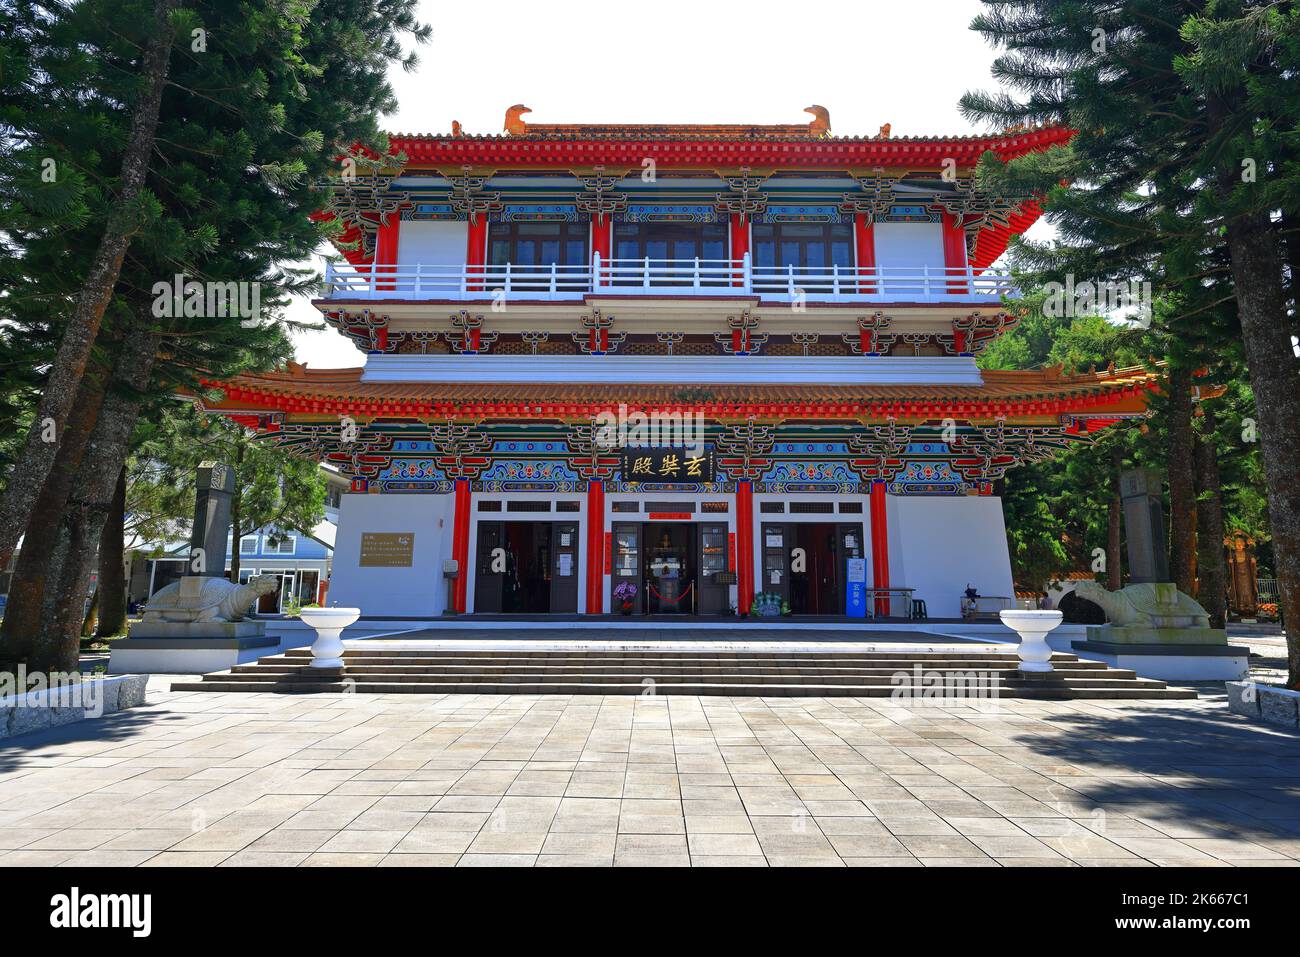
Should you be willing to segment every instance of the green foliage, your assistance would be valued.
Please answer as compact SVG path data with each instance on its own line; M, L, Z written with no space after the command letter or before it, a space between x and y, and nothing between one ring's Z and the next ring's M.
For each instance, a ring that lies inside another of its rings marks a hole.
M257 440L247 431L225 419L203 415L189 405L173 405L155 421L141 424L136 453L128 469L127 529L138 541L164 544L188 537L194 506L194 471L203 461L219 461L235 466L238 481L234 505L238 512L238 527L232 530L236 544L241 536L265 527L308 534L323 519L326 484L315 463L293 455L271 443Z
M1202 371L1199 388L1216 425L1203 439L1218 451L1227 525L1263 539L1268 536L1258 442L1244 437L1254 416L1223 229L1229 218L1263 210L1298 209L1295 155L1300 107L1294 80L1300 47L1300 13L1290 4L1140 0L1108 3L1091 0L988 0L971 26L1002 51L992 71L1004 90L967 93L960 103L967 117L996 126L1046 123L1070 126L1079 132L1070 144L1004 163L988 153L976 173L982 187L1005 196L1038 196L1059 237L1052 243L1013 242L1009 255L1027 290L1022 326L991 347L983 363L991 369L1063 363L1067 370L1162 361L1170 369ZM1169 425L1167 403L1159 394L1151 399L1152 416L1140 431L1131 428L1048 463L1016 470L1007 478L1008 521L1025 582L1053 558L1053 542L1064 541L1070 568L1086 568L1091 547L1103 544L1110 477L1116 467L1148 465L1164 470ZM1115 329L1098 317L1051 321L1040 312L1044 283L1149 281L1156 301L1150 328ZM1216 101L1231 91L1244 97L1227 109ZM1258 169L1254 183L1240 173L1251 163Z
M129 213L137 229L104 322L105 331L129 329L128 349L147 332L162 335L148 401L154 410L178 390L246 370L269 368L292 355L283 308L291 294L312 291L316 275L297 266L318 248L331 227L308 218L324 201L318 186L354 144L387 150L377 117L396 108L385 74L390 63L415 64L402 40L424 41L430 30L415 20L415 0L183 0L173 16L176 35L145 195ZM122 153L142 79L137 64L154 18L152 0L53 0L36 7L21 0L0 0L0 276L0 417L0 470L5 471L24 417L28 415L114 201ZM171 284L177 275L204 282L257 283L261 316L251 322L232 315L158 315L158 283Z

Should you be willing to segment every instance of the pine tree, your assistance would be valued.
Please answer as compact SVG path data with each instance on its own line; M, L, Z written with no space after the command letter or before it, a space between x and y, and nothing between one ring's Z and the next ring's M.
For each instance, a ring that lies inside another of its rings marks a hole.
M2 625L5 650L48 665L75 666L75 614L139 413L155 398L248 368L267 368L288 355L287 339L278 314L289 293L309 289L314 277L284 266L307 257L319 244L326 228L307 218L322 203L316 185L355 142L386 150L376 118L396 106L384 74L389 64L415 62L401 47L402 38L425 39L429 30L414 20L414 0L320 0L261 0L243 3L209 0L176 10L178 42L162 107L148 185L159 206L150 230L136 237L126 258L97 350L112 378L97 377L86 405L88 433L83 455L67 454L60 472L74 476L65 493L46 487L46 508L28 524L54 525L57 542L40 549L24 546L16 579L23 584L22 599ZM194 281L258 283L263 316L253 323L235 315L158 315L157 283L171 283L177 275ZM20 236L38 292L54 286L58 274L84 261L85 235L93 230L98 207L92 206L87 227L58 245L47 230ZM75 21L83 48L113 49L116 23L130 10L130 0L84 0L67 14ZM28 295L19 322L28 328L57 327L63 318L47 297ZM61 117L57 112L45 121L32 123L35 142ZM106 123L121 125L112 100L105 98ZM118 72L131 65L125 56L112 58ZM48 32L73 31L67 21Z
M1294 137L1300 122L1300 99L1294 96L1294 78L1300 62L1300 12L1291 4L1222 0L1218 2L1047 0L986 1L987 8L971 26L1004 51L995 64L994 76L1021 94L966 94L961 103L966 116L993 123L1057 123L1080 131L1068 149L1026 162L1014 161L1001 175L1042 192L1048 212L1062 223L1067 243L1095 247L1075 265L1100 267L1085 277L1104 277L1119 264L1133 264L1146 246L1168 267L1182 259L1202 259L1220 290L1228 280L1254 396L1283 617L1287 623L1300 619L1300 431L1300 388L1283 263L1281 224L1300 207L1300 173L1294 161ZM1288 630L1289 686L1300 687L1300 629ZM1186 294L1200 269L1165 287L1164 293ZM1193 326L1209 325L1210 308L1197 304Z
M112 202L99 234L97 243L62 330L60 343L43 386L21 455L16 458L0 499L0 567L6 567L47 476L55 465L69 417L75 413L79 392L103 319L112 299L124 258L136 233L145 226L157 211L146 189L159 111L168 72L175 29L172 16L177 0L153 0L151 13L126 21L144 26L138 65L133 75L130 119ZM39 157L42 166L52 157Z

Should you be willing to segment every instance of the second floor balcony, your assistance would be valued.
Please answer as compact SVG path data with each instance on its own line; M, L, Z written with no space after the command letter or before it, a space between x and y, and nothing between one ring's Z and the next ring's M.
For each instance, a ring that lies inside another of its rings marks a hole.
M346 263L326 262L325 298L340 301L375 300L486 301L501 299L521 301L571 301L594 297L743 297L775 302L800 303L888 302L892 303L995 302L1017 293L1009 273L933 266L899 267L818 266L758 266L748 254L739 259L605 259L595 254L590 263L537 265L410 264L353 266Z

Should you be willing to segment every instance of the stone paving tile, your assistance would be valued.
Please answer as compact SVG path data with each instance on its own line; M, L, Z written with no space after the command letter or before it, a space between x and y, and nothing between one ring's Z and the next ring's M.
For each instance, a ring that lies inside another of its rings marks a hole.
M320 847L319 853L364 853L385 854L391 851L408 833L403 830L343 830L338 832Z
M162 694L148 706L171 720L131 726L110 740L96 738L90 722L81 735L38 733L9 741L0 777L0 866L133 866L1231 866L1300 865L1300 738L1230 716L1220 697L1188 702L1000 702L997 712L971 708L902 709L883 699L510 697L506 696L356 696L343 705L333 696Z
M206 867L217 866L234 852L218 851L195 851L191 852L177 851L164 851L144 861L142 866L155 867Z
M378 866L384 867L395 866L418 867L449 867L457 864L461 856L460 854L439 854L412 853L408 854L390 854L381 859Z
M614 863L614 855L549 854L543 853L538 856L535 863L536 867L611 867Z
M310 855L300 866L349 867L370 867L377 866L386 856L379 853L354 853L318 852Z
M522 854L507 854L477 853L475 854L466 854L461 857L456 866L461 867L531 867L535 865L538 855Z

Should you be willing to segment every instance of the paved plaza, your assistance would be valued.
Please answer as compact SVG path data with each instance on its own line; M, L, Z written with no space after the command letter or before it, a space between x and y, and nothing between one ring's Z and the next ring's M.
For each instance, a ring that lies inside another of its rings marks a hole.
M1294 865L1300 861L1300 736L1232 716L1217 694L1186 702L995 702L977 707L907 707L888 699L220 694L153 692L146 708L0 742L0 866L27 865L675 865L982 865Z

